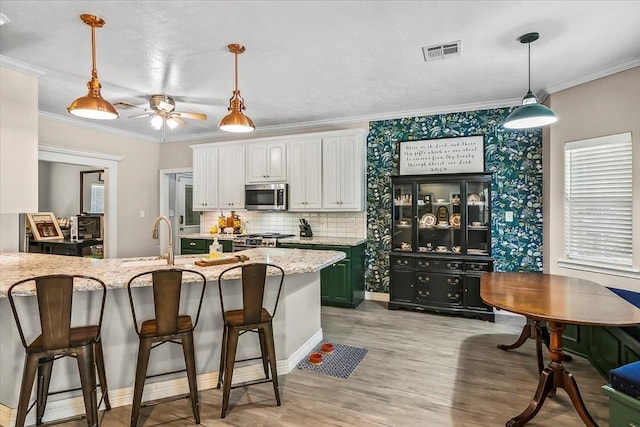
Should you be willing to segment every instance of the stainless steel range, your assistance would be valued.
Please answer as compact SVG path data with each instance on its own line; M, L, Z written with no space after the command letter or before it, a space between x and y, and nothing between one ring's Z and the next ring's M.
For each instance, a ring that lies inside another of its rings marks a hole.
M257 247L276 247L277 245L278 239L295 236L292 234L270 233L257 233L251 234L240 235L234 238L232 242L232 249L234 252Z

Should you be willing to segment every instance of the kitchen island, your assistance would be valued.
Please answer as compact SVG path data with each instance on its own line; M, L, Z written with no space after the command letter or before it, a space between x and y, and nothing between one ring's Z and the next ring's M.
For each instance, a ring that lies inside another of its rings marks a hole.
M92 259L25 253L0 253L0 313L2 349L0 353L0 425L11 425L15 412L24 359L24 353L7 298L7 290L14 282L33 276L62 273L91 275L103 280L108 288L102 332L107 378L112 406L129 405L132 400L138 339L134 331L126 287L128 280L139 273L169 266L151 258L105 259ZM320 271L346 257L342 251L307 251L273 248L257 248L237 253L250 257L248 262L268 262L281 266L285 272L284 284L274 322L274 331L279 374L287 374L323 338L320 320ZM207 267L193 266L201 256L176 256L176 266L197 270L204 274L208 283L199 324L195 332L196 355L199 390L216 387L223 326L216 280L222 271L235 264ZM185 376L178 374L174 376L154 378L147 381L143 400L151 400L184 393L188 389ZM44 421L84 413L83 401L78 392L71 397L67 394L50 396ZM149 371L150 375L184 368L180 346L164 347L153 351ZM56 361L50 391L79 386L77 367L71 358ZM261 363L238 365L234 374L234 382L243 382L259 378L263 375ZM239 343L237 359L259 356L260 352L257 338L249 334ZM95 286L80 284L75 288L74 303L82 303L94 297ZM239 282L232 277L224 286L233 290L232 298L240 299ZM39 324L35 306L27 313L28 321L32 326ZM133 290L139 295L149 295L150 287ZM33 289L25 289L22 295L32 300ZM27 418L27 424L34 423L34 419Z

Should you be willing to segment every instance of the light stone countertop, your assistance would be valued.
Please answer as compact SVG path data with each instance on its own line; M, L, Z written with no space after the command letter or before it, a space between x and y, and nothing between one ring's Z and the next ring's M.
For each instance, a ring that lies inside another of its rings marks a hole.
M316 245L345 246L356 246L366 242L366 238L344 237L320 237L304 238L297 236L277 239L279 243L303 244ZM212 240L216 237L220 240L232 240L240 235L234 234L221 234L199 233L195 233L192 234L178 236L181 238L202 239Z
M32 253L5 252L0 254L0 298L6 298L9 287L15 282L32 277L53 274L82 274L92 276L103 280L108 288L125 288L129 279L137 274L156 269L165 269L171 267L164 263L160 265L139 265L157 259L157 257L99 259ZM286 275L300 274L316 272L346 257L341 251L324 251L271 248L256 248L233 253L233 255L245 255L249 257L249 262L268 262L282 267ZM196 270L205 275L207 281L216 281L220 273L226 269L241 264L226 264L218 266L200 267L192 263L203 257L203 255L178 255L175 267ZM75 291L82 291L99 289L97 284L78 280ZM14 295L35 295L33 287L24 286ZM226 276L231 279L240 277L240 269L237 274ZM149 281L140 285L150 285L150 276Z

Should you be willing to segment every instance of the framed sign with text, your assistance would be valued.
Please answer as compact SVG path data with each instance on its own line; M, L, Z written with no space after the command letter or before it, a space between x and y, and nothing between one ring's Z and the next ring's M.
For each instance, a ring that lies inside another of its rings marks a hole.
M446 138L400 142L400 152L399 175L442 174L472 172L484 172L484 135Z

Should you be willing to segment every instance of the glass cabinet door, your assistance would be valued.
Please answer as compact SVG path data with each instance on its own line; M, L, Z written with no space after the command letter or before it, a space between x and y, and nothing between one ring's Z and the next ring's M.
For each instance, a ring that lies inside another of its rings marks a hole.
M393 186L392 235L392 250L409 251L413 251L413 204L413 186L410 182L405 184L398 184Z
M491 237L490 232L490 222L491 218L490 209L490 182L467 182L466 194L467 196L466 211L467 232L466 245L468 254L480 254L485 255L489 254Z
M418 223L417 252L460 253L461 249L460 223L461 219L461 187L459 183L439 182L417 182L417 215Z

